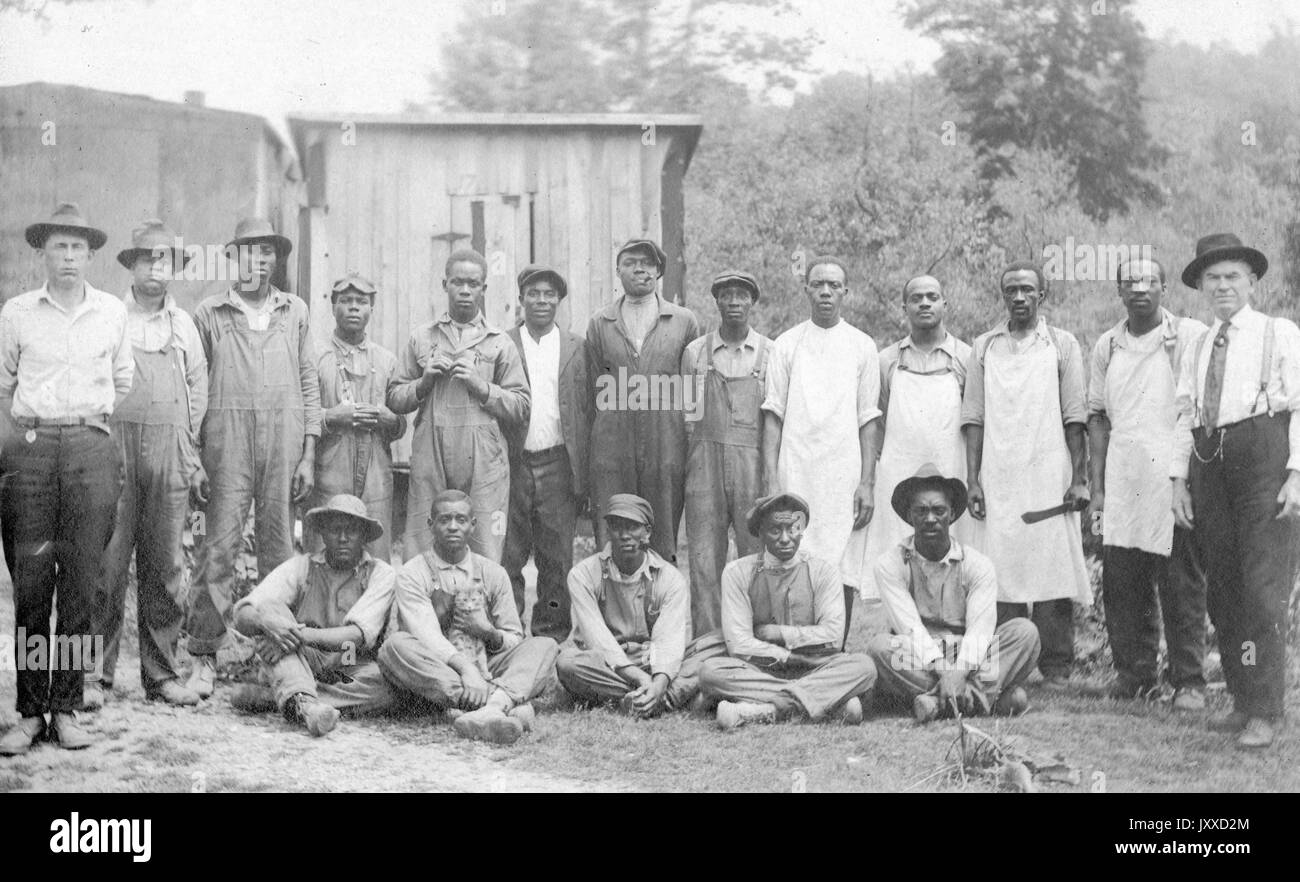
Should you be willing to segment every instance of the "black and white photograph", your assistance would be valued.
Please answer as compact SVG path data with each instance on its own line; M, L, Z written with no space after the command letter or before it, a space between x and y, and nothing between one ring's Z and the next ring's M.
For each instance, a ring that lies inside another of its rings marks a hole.
M944 795L1256 794L1300 792L1300 308L1300 1L1234 0L0 0L0 793L61 795L57 819L22 848L45 854L118 851L149 861L149 828L76 814L74 795L187 794L171 816L208 794L932 794L935 814L952 810ZM1099 854L1250 855L1254 815L1163 814L1094 801L1074 810ZM194 844L215 835L216 814L190 831Z

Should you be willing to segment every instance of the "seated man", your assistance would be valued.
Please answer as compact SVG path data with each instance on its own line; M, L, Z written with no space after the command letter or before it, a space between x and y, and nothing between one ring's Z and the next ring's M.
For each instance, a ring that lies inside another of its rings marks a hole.
M235 627L252 638L271 682L271 693L263 687L244 685L231 696L232 706L245 711L269 710L278 705L288 720L300 722L313 736L322 736L335 728L341 707L362 712L381 710L391 706L394 697L374 660L374 648L381 639L393 603L395 575L390 564L370 557L363 547L383 535L383 525L368 516L364 503L355 496L340 494L304 515L304 523L322 537L325 549L312 555L299 554L277 567L233 608Z
M687 643L691 630L689 588L683 575L650 547L655 517L649 501L632 494L613 494L604 513L611 540L604 549L575 565L567 576L575 645L560 652L556 670L561 684L576 699L592 702L618 701L621 710L640 718L654 717L665 709L684 709L699 692L698 671L704 659L726 652L716 631Z
M1021 714L1028 708L1028 698L1021 684L1038 662L1041 638L1031 620L1019 616L997 625L997 585L992 563L985 555L950 538L950 525L967 510L967 492L962 480L944 477L928 462L913 476L900 482L892 492L891 507L915 532L876 560L876 584L893 633L879 635L868 645L886 694L911 702L916 721L926 723L955 708L964 714L978 713Z
M759 499L747 514L747 531L761 539L765 550L730 562L721 576L722 629L729 656L709 659L700 669L701 688L707 699L718 700L717 723L726 730L753 721L773 722L798 715L817 722L836 709L841 720L855 725L863 719L861 697L870 692L877 675L871 659L864 654L841 652L846 620L841 580L837 564L815 558L799 549L810 512L806 501L793 493L783 493Z
M544 689L553 668L559 645L549 637L525 637L507 573L502 566L470 550L469 542L476 525L470 496L460 490L443 490L434 497L429 523L432 534L432 548L405 563L397 578L396 597L399 631L391 635L379 650L379 663L389 680L454 716L454 728L462 737L511 745L531 726L535 715L529 701Z

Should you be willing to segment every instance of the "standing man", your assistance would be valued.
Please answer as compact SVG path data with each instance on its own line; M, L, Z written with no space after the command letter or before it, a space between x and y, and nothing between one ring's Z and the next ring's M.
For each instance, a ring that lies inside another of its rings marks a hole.
M681 369L684 383L694 380L697 390L695 410L686 417L688 444L685 502L691 581L693 634L697 637L721 627L721 575L727 558L729 528L734 528L738 558L756 553L761 542L744 526L747 513L762 492L762 414L766 361L773 341L757 333L748 323L749 312L760 296L757 281L749 272L725 271L714 279L711 289L722 320L720 328L693 341L683 355Z
M1165 462L1175 438L1177 369L1184 354L1207 329L1196 319L1175 316L1160 305L1165 289L1165 270L1158 261L1136 259L1117 268L1118 295L1128 317L1101 335L1093 349L1090 370L1088 427L1092 492L1089 511L1093 524L1100 520L1103 543L1102 593L1106 625L1117 677L1111 686L1093 694L1124 699L1147 695L1158 687L1159 621L1156 610L1158 593L1167 647L1168 677L1175 690L1173 707L1185 711L1204 710L1205 584L1191 532L1175 525L1172 511L1166 511L1167 495Z
M576 565L569 574L575 645L562 650L555 666L560 683L571 696L586 702L619 702L620 711L645 719L669 710L682 710L699 694L699 666L708 658L725 655L725 644L717 633L690 642L690 596L683 575L651 548L655 512L648 501L631 494L617 494L601 506L609 522L610 544Z
M1231 234L1214 234L1198 240L1195 259L1181 273L1184 284L1210 299L1216 318L1209 329L1187 352L1180 370L1177 398L1178 418L1172 467L1174 516L1179 527L1195 530L1195 540L1207 570L1207 609L1216 629L1227 687L1234 700L1234 711L1209 723L1212 730L1235 734L1238 749L1261 749L1270 746L1283 719L1288 599L1293 586L1296 546L1295 520L1300 514L1300 420L1293 417L1300 408L1300 330L1290 320L1266 316L1250 307L1257 282L1269 268L1266 257Z
M94 594L104 551L110 539L122 478L118 449L110 435L109 417L130 390L134 363L126 334L126 309L122 301L89 285L84 278L85 268L106 241L105 233L87 224L76 204L59 204L49 221L28 225L24 236L43 261L48 279L42 287L9 300L0 312L0 465L5 476L0 494L0 533L13 584L15 615L15 653L25 653L29 639L39 638L47 646L86 649L94 632ZM75 712L82 707L84 667L94 660L79 653L55 651L40 655L40 664L19 656L16 704L20 719L0 741L0 755L20 755L47 731L46 713L51 713L48 729L63 749L87 748L92 739L77 723ZM58 609L54 640L50 639L51 607Z
M1000 288L1009 319L977 338L971 358L962 406L962 423L966 441L969 506L975 523L972 543L991 559L999 581L998 621L1031 615L1043 643L1038 665L1049 689L1064 689L1073 665L1073 601L1091 603L1091 588L1085 565L1077 510L1089 502L1085 466L1086 392L1082 353L1072 333L1047 325L1038 308L1047 295L1047 283L1039 266L1022 260L1011 264L1000 275ZM1063 502L1074 509L1030 525L1022 521L1021 514L1052 507Z
M501 566L472 551L469 544L474 528L471 499L459 490L443 490L435 497L428 523L432 533L432 548L406 562L399 574L396 599L400 631L389 637L380 649L379 662L389 680L443 710L461 711L452 724L462 737L502 744L514 743L530 726L534 715L529 701L540 693L549 681L559 647L553 639L541 636L525 637L506 573Z
M595 412L591 441L594 452L591 468L593 522L598 547L611 541L603 507L614 494L635 494L650 501L655 511L652 545L665 561L676 562L677 530L683 512L686 453L684 401L642 401L634 394L617 395L621 386L649 389L681 388L680 361L687 345L699 336L699 324L691 311L661 298L657 290L667 259L655 241L633 238L616 252L616 271L625 294L593 315L587 328L588 372Z
M874 340L840 317L841 303L848 292L846 267L838 258L814 257L806 268L805 287L812 317L777 337L769 360L764 404L763 457L766 490L796 493L806 499L815 515L809 521L802 546L811 556L835 563L840 569L847 604L857 583L860 555L845 555L853 532L863 530L874 515L874 486L881 412L878 406L881 374Z
M1031 621L1020 616L997 623L997 577L989 558L951 538L950 526L967 510L967 491L960 480L943 476L933 464L926 463L911 477L899 483L892 494L891 508L910 523L914 532L877 560L875 578L892 633L875 636L870 647L884 692L910 703L917 722L926 723L955 709L963 714L1022 714L1028 709L1028 696L1020 685L1032 671L1040 652L1039 634Z
M961 402L971 347L948 332L945 325L947 304L939 280L929 275L916 276L904 284L902 300L910 334L880 352L881 380L879 402L883 440L876 477L874 515L869 528L854 533L854 548L862 548L859 570L859 593L865 600L878 596L874 573L878 558L911 534L911 527L895 513L890 503L893 488L927 462L934 464L945 474L965 479L965 447L961 431ZM968 536L968 520L954 528L955 535L965 543Z
M308 499L314 486L316 446L320 431L320 388L306 302L273 286L270 280L293 248L288 238L275 233L267 220L252 218L240 221L226 251L238 268L238 282L224 293L206 298L196 310L195 320L209 365L208 412L202 427L202 462L207 480L199 486L198 501L204 505L203 533L198 544L187 631L194 664L187 687L204 699L212 694L215 682L215 655L225 636L236 578L234 564L242 543L243 527L251 503L254 507L258 575L268 574L294 553L294 506Z
M530 403L528 383L518 351L502 332L486 324L479 305L486 289L487 261L476 251L464 249L453 252L447 260L442 286L448 297L448 309L435 321L422 324L412 332L397 374L388 388L387 405L397 414L417 412L412 447L407 513L429 511L435 495L446 489L460 490L470 497L475 525L469 547L495 564L500 561L507 529L510 481L505 435L528 423ZM415 516L409 518L403 553L409 557L430 548L431 536Z
M320 354L317 364L322 415L322 434L316 460L315 501L319 506L340 493L362 498L371 517L384 528L367 548L371 555L381 560L389 561L393 495L391 444L406 432L406 419L386 407L386 390L397 371L396 356L367 337L366 330L373 311L378 288L360 274L350 273L332 286L331 300L336 326L327 350ZM313 550L320 546L320 538L314 534L308 537L305 546Z
M572 563L577 515L585 506L591 414L584 339L555 324L559 304L567 295L567 283L557 270L530 264L519 273L518 282L525 323L507 333L519 351L530 387L531 405L525 432L515 432L510 444L510 512L503 562L512 584L517 609L522 617L525 601L525 582L522 571L531 552L535 557L538 571L536 600L532 615L530 633L563 642L570 630L569 598L565 580Z
M135 230L131 247L118 253L118 262L132 272L133 282L126 295L127 331L135 362L132 389L112 415L113 432L125 465L125 483L117 506L114 532L105 555L103 579L97 594L97 632L105 636L102 668L86 679L85 706L100 706L112 686L121 639L130 563L135 551L137 612L142 684L147 696L178 705L197 705L198 696L180 684L175 652L184 618L184 563L182 539L188 518L190 497L198 492L206 476L199 461L198 438L206 408L208 389L207 364L199 334L191 317L167 294L168 283L187 263L174 234L154 218Z
M863 654L841 652L846 622L838 567L799 550L809 511L806 501L792 493L759 498L747 516L748 532L761 537L764 551L736 559L723 572L723 630L728 656L707 659L700 671L701 690L708 699L719 701L716 720L721 729L732 729L745 723L798 717L820 722L833 712L845 723L856 725L864 719L862 702L877 679L872 659Z

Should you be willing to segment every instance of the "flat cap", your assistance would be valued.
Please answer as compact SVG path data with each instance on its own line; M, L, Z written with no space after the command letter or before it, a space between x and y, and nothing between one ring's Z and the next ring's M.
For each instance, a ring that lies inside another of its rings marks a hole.
M518 290L522 293L527 285L538 279L549 279L555 286L559 294L560 299L567 297L567 283L563 276L556 270L548 266L540 264L529 264L520 271L517 277Z
M666 266L666 255L657 243L650 239L644 238L634 238L626 242L617 252L615 258L616 265L624 253L635 250L640 250L650 253L656 261L659 271L659 276L662 277Z
M653 527L654 519L654 513L651 504L643 498L633 494L615 494L610 497L604 518L618 517Z
M736 285L749 288L752 293L754 301L758 300L760 296L759 288L756 278L747 272L736 270L725 270L717 275L712 282L710 292L715 297L721 289L729 285Z
M799 495L787 492L781 492L757 499L747 514L746 523L749 533L754 536L758 536L761 532L764 515L775 509L800 511L806 518L810 516L809 504Z

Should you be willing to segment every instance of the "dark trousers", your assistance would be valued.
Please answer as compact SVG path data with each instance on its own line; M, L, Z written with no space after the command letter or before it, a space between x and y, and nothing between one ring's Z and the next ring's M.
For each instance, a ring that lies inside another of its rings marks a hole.
M5 445L3 456L3 490L0 494L0 534L14 587L15 625L18 639L17 710L22 717L79 710L83 699L83 676L96 658L83 650L94 647L93 608L102 558L113 530L116 505L122 484L117 446L107 433L87 426L25 428L20 425ZM46 651L39 656L27 651L35 637L45 642ZM57 612L54 640L49 640L51 608Z
M1000 626L1014 618L1029 618L1037 629L1041 642L1041 650L1038 661L1038 668L1044 677L1067 676L1071 673L1074 657L1074 634L1073 601L1068 598L1032 603L1032 613L1029 604L997 602L997 624Z
M571 627L568 590L566 580L572 561L578 502L572 492L572 475L569 458L564 447L534 453L525 452L511 465L508 527L501 562L510 577L517 607L522 616L525 603L525 581L522 571L531 553L535 556L538 573L536 602L533 609L530 631L535 636L548 637L560 642L567 638Z
M1206 595L1204 578L1192 532L1175 527L1170 557L1131 548L1104 545L1102 589L1106 626L1119 685L1136 689L1156 686L1158 675L1157 665L1161 617L1163 621L1168 663L1168 680L1174 688L1205 688L1203 667L1206 636Z
M1193 434L1197 452L1191 459L1189 480L1193 503L1195 541L1206 568L1208 613L1215 626L1227 688L1234 697L1236 710L1254 716L1275 719L1283 714L1287 615L1287 606L1294 576L1296 529L1291 521L1275 519L1279 509L1276 498L1287 475L1289 412L1270 417L1262 415L1225 428L1219 453L1219 432L1206 437L1200 429Z

